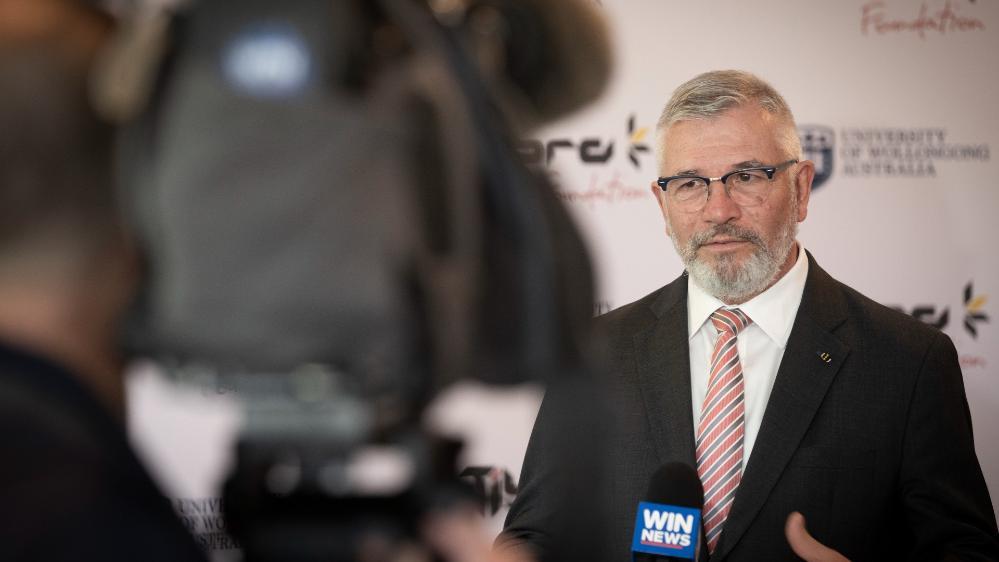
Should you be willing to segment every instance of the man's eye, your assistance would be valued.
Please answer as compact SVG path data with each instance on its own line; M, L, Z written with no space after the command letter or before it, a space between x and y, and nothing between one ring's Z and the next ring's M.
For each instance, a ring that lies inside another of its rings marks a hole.
M728 181L736 185L744 186L753 185L766 181L767 177L764 171L756 170L736 171Z
M700 188L702 182L696 179L686 179L688 180L683 180L677 185L676 189L682 191L692 191Z

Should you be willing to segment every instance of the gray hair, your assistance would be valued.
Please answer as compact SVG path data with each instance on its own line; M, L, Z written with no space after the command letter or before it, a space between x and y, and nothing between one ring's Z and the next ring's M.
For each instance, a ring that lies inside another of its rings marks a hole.
M792 112L783 97L768 83L751 73L737 70L709 71L697 76L678 87L666 105L657 124L657 153L660 164L663 157L666 130L675 123L686 120L713 118L732 108L752 102L774 115L784 124L781 128L781 144L788 153L788 157L801 159L801 149Z

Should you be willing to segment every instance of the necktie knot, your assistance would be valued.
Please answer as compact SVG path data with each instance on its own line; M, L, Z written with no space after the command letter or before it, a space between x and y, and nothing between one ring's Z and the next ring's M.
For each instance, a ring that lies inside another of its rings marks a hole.
M737 308L731 309L718 308L710 317L714 326L719 333L729 333L736 336L747 326L753 322L744 312Z

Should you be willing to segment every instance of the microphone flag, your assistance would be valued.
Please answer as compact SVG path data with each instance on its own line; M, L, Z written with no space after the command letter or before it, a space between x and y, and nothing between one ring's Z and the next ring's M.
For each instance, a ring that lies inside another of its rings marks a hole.
M640 502L638 507L631 551L678 559L695 559L697 537L700 527L701 514L700 509L647 502Z

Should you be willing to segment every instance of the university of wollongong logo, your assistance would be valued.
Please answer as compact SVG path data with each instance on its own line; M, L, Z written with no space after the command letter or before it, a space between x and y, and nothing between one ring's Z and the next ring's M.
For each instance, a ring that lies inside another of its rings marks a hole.
M832 175L834 170L835 140L835 130L829 127L818 125L805 125L797 127L804 158L815 163L815 175L812 186L813 190L821 187Z

